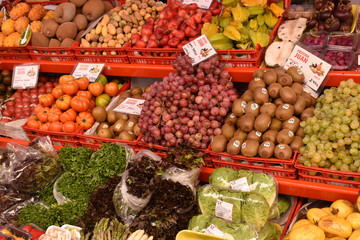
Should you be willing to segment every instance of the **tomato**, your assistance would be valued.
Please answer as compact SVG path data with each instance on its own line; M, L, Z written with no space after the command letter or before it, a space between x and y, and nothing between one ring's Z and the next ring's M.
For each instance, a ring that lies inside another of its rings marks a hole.
M51 82L46 82L45 84L45 88L53 88L53 83Z
M96 99L96 105L99 106L103 106L103 107L107 106L110 102L111 99L109 95L105 94L103 94L99 96Z
M30 225L26 225L22 227L22 231L23 230L27 232L29 232L34 228Z
M75 122L69 121L70 122L66 122L63 124L62 131L68 133L74 133L76 130L78 126Z
M30 97L30 91L28 90L24 90L26 91L23 91L21 95L23 96L21 97Z
M50 113L48 115L48 121L52 123L54 122L58 122L60 118L60 114Z
M60 115L60 121L64 123L67 122L72 121L73 123L76 119L77 113L72 109L70 109Z
M3 116L7 117L11 117L12 116L12 112L8 110L4 110L2 114L3 114Z
M93 99L92 98L92 94L88 91L78 91L76 95L77 96L79 96L87 98L89 100Z
M52 123L48 122L43 124L39 127L39 130L48 131L50 130L50 124Z
M69 81L67 82L62 84L62 89L65 94L70 95L75 95L79 89L79 87L75 81Z
M92 110L96 105L94 100L90 100L90 105L88 111L89 112L93 111Z
M90 101L86 98L78 96L76 96L72 98L70 102L71 108L78 112L84 112L88 110L90 105Z
M67 95L65 95L61 96L61 97L57 99L56 103L56 107L60 109L61 110L66 110L70 108L70 104L71 96Z
M38 113L43 111L44 107L39 104L39 105L36 106L34 110L34 114L37 115Z
M47 107L51 106L52 105L54 101L54 97L50 94L46 94L39 97L39 102L42 106Z
M91 113L87 112L80 112L76 119L76 123L80 125L79 126L86 130L90 128L93 124L94 123L94 119Z
M47 106L45 109L44 107L42 111L37 113L36 115L41 122L47 122L48 120L49 109L50 110Z
M46 91L46 93L51 94L53 89L54 88L47 88Z
M50 107L49 113L51 113L60 115L62 112L62 111L55 106L51 108Z
M40 95L45 94L46 90L45 87L40 87L38 90L38 94Z
M100 83L97 82L89 84L88 89L91 93L92 95L97 96L101 95L103 93L104 89L104 85L103 85Z
M109 83L105 85L105 90L104 88L105 93L109 95L110 96L115 96L119 93L119 89L117 84L114 82L110 82L112 83Z
M107 83L107 79L105 75L101 74L100 74L96 80L96 82L98 82L105 86Z
M84 77L80 78L75 80L75 81L78 85L80 90L86 90L88 88L89 82L88 78L87 77Z
M61 132L62 130L62 125L64 125L60 122L59 121L55 122L52 122L50 125L50 126L49 130L52 131L57 132Z
M76 79L71 75L64 75L59 78L59 83L61 84L65 83L69 81L73 81Z
M52 93L53 97L57 99L58 98L59 98L64 95L64 93L62 89L62 86L60 85L56 87L52 90Z
M30 117L27 121L26 125L30 128L39 129L40 125L41 127L41 123L40 120L35 116L31 116L33 117Z

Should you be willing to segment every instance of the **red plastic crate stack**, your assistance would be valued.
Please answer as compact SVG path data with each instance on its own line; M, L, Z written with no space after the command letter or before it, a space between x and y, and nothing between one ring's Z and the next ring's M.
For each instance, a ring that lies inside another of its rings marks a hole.
M42 47L28 46L26 47L32 60L39 61L76 61L75 53L72 47Z
M75 53L75 55L78 61L87 62L92 62L113 63L129 63L129 62L125 49L125 47L120 48L110 47L99 48L97 47L80 47L78 42L73 48Z

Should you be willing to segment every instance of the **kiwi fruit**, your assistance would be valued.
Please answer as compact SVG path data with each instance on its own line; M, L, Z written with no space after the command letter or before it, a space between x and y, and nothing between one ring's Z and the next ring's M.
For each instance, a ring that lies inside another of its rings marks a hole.
M301 83L303 82L305 77L304 76L303 72L298 68L294 66L290 67L289 67L286 72L290 75L295 83Z
M131 98L132 97L132 93L131 95L130 91L128 91L120 93L119 97L122 98L126 98L124 99L128 98Z
M249 114L255 117L257 117L259 115L260 109L259 105L255 102L251 101L252 102L248 102L245 107L245 114Z
M266 85L268 86L272 83L278 82L277 81L277 76L278 78L276 71L274 70L270 70L266 71L263 75L263 79Z
M56 8L54 12L54 18L57 23L61 24L67 22L71 22L75 16L76 12L76 8L75 4L69 2L66 2L59 4Z
M294 137L295 137L294 132L288 129L284 129L279 132L278 132L277 136L276 141L281 144L289 144L293 141Z
M291 85L291 87L295 92L297 95L301 95L304 91L303 92L303 88L302 84L295 82Z
M293 81L290 75L289 75L285 73L278 76L278 83L279 83L283 86L291 86L293 82Z
M49 45L49 41L50 41L43 33L39 32L34 32L32 35L31 40L31 44L32 46L43 47L48 47Z
M108 128L101 128L97 133L98 137L105 138L113 138L114 136L112 131Z
M127 141L134 141L136 139L136 135L133 132L129 131L124 131L120 133L118 137L118 139L124 140Z
M246 102L241 99L238 99L234 101L232 107L232 112L235 116L239 117L243 115L244 113L244 107L246 106Z
M286 73L286 70L282 67L278 67L273 70L278 74L276 75L278 75Z
M299 128L300 126L300 121L297 117L293 116L292 117L282 123L282 128L284 129L288 129L295 133Z
M283 160L287 160L291 159L292 155L292 151L289 145L285 144L279 144L275 147L274 154L277 159Z
M302 137L298 136L295 136L292 142L291 141L290 147L292 150L293 151L299 151L299 149L303 146Z
M144 97L142 95L138 94L134 95L132 95L132 98L140 99L144 99Z
M282 123L282 121L278 120L280 119L274 118L270 120L272 121L271 122L269 128L271 130L280 131Z
M277 98L272 102L277 106L278 106L285 103L283 101L281 98Z
M87 28L88 24L87 18L83 15L81 14L77 14L72 21L72 22L76 24L78 31L79 31L83 30Z
M271 130L280 131L282 125L282 121L276 118L272 118L271 125L270 123L269 129Z
M301 121L305 121L308 118L314 116L314 107L308 107L310 108L306 108L301 114L301 118L300 116Z
M85 4L87 0L69 0L69 2L74 4L77 8L81 7Z
M137 123L140 117L141 116L130 114L128 115L129 119L130 120L131 120Z
M261 105L269 101L269 95L267 90L268 89L259 87L254 90L254 99L257 104Z
M292 105L288 104L282 104L278 106L275 112L275 114L276 118L282 121L286 121L287 120L292 116L294 115L294 107Z
M255 140L251 139L247 139L241 146L241 154L247 157L253 157L257 155L259 146L259 142Z
M61 42L58 40L54 38L53 38L51 39L50 39L49 43L49 47L60 47L61 46Z
M114 123L112 127L112 132L113 130L114 134L119 135L124 129L126 124L126 120L122 119L118 120Z
M229 123L235 126L237 122L238 118L234 113L230 113L232 114L228 114L225 119L224 123Z
M268 141L275 143L276 143L276 140L278 132L274 130L269 130L265 132L262 136L262 140L263 142Z
M260 113L267 113L272 119L275 115L275 111L277 107L275 104L268 102L266 103L264 103L260 108Z
M139 87L132 87L130 91L131 94L134 95L142 95L143 93L142 89Z
M236 155L240 153L241 149L242 142L243 142L240 137L236 136L232 137L234 138L231 138L227 145L226 150L226 152L232 155Z
M245 139L251 139L255 140L259 142L261 141L262 133L258 131L254 130L253 130L247 134L247 138Z
M138 125L137 123L134 127L134 130L133 131L136 136L139 136L141 132L141 130L139 126Z
M297 99L295 91L289 87L288 88L287 86L280 89L280 96L284 103L295 104L295 103Z
M247 90L242 94L241 99L246 102L249 102L254 100L253 92L251 90Z
M65 38L61 43L61 47L69 47L73 45L75 41L75 40L69 38Z
M267 71L264 69L258 69L253 72L253 77L256 78L262 78L264 73Z
M71 22L65 22L58 27L56 32L56 36L59 41L63 41L66 38L75 39L75 38L77 34L77 27L75 23Z
M114 111L109 111L107 114L107 122L110 124L114 124L117 120L116 115Z
M221 129L222 130L222 134L228 139L226 140L230 140L233 137L235 132L235 128L234 125L230 123L227 123L223 125Z
M240 138L243 142L247 137L247 133L243 132L241 129L237 129L234 134L234 136L236 136L240 137Z
M144 92L145 93L146 93L150 92L151 88L151 85L149 85L145 87Z
M279 95L280 91L281 87L282 89L282 85L278 83L274 82L275 83L271 83L268 87L268 92L270 97L274 99L277 98L279 98L280 94Z
M301 114L305 108L306 106L306 101L304 97L300 95L299 96L298 94L297 99L294 105L294 111L296 115L301 115Z
M124 127L124 131L130 131L132 132L137 122L134 121L134 120L130 118L126 123Z
M112 4L108 1L106 0L101 1L103 2L105 10L105 14L106 13L113 9L113 8Z
M84 14L88 21L92 21L95 20L103 15L105 11L105 7L102 1L100 0L89 0L83 5L82 9L82 13Z
M254 128L258 131L261 132L265 132L268 128L270 126L271 120L271 116L269 114L265 113L261 113L260 115L256 117L254 124Z
M127 121L129 118L129 116L128 115L123 113L115 112L116 118L118 120L123 119Z
M85 31L86 30L81 30L81 32L80 30L75 38L75 41L80 42L81 40L81 38L83 34Z
M51 38L55 36L56 34L57 29L59 26L59 24L53 19L47 19L42 22L42 27L41 25L42 32L46 37Z
M102 122L106 121L107 117L107 113L104 107L100 106L97 106L92 109L92 115L97 122Z
M224 135L218 135L214 137L211 143L211 147L212 151L217 152L223 152L225 151L228 140L227 139Z
M244 115L238 119L238 125L240 129L244 132L251 132L249 131L253 130L255 118L253 115L249 114L246 114Z
M259 146L258 153L261 158L271 158L273 156L275 145L273 142L269 141L265 141Z
M298 136L302 137L303 138L305 136L304 129L305 128L299 127L299 129L297 130L295 135Z
M248 85L248 90L253 91L257 88L260 87L260 88L264 88L266 85L263 79L259 78L254 78L253 81L252 79Z
M105 128L110 128L110 124L106 122L101 122L103 123L100 123L96 130L97 133L100 129Z
M316 99L306 92L304 92L300 95L303 96L305 98L306 102L306 107L315 106L316 102Z

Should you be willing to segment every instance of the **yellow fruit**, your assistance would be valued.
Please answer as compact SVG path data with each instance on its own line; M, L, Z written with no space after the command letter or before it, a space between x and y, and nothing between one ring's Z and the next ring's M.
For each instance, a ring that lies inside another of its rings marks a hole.
M26 17L21 17L15 21L14 27L15 31L19 33L20 34L25 30L29 23L29 19Z
M15 32L15 27L14 29L15 21L11 19L6 19L8 20L4 21L1 27L1 31L6 35L10 35L11 33Z
M345 238L339 237L331 237L333 238L328 238L328 240L347 240Z
M320 228L312 224L306 224L293 229L289 234L289 240L325 240L325 235L324 231Z
M317 224L320 219L324 216L329 215L326 212L321 209L317 208L311 208L313 209L309 209L307 213L307 218L311 223L316 224Z
M42 22L38 21L33 21L30 25L32 32L41 32Z
M327 207L320 209L324 211L329 215L332 215L330 209L330 207Z
M26 3L17 3L14 8L11 10L9 14L11 19L16 20L21 17L25 16L29 13L30 9L30 6Z
M337 200L331 204L330 209L331 213L336 216L341 218L345 218L351 213L355 211L355 209L352 203L346 200Z
M354 231L348 239L349 240L360 240L360 229L358 229Z
M4 41L6 36L1 32L0 33L0 47L4 45Z
M6 47L10 47L19 46L19 43L21 35L19 33L15 32L11 34L4 39L4 46Z
M346 221L348 221L351 225L353 229L355 229L360 228L360 213L356 212L349 214L346 219Z
M319 220L318 225L324 232L329 234L334 237L336 236L339 237L347 238L351 235L352 231L352 228L350 224L344 219L336 216L330 215L328 215L323 217Z
M292 229L294 229L300 226L307 224L313 224L313 223L306 219L302 219L298 221L293 225Z
M358 211L360 212L360 195L357 199L357 202L356 203Z

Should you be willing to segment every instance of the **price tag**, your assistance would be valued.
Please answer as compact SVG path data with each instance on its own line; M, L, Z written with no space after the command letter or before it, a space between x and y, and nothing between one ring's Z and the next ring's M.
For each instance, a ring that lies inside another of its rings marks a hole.
M247 181L247 178L245 177L238 179L230 182L231 189L236 190L242 191L245 192L249 192L251 191Z
M199 8L205 9L209 9L211 5L213 0L183 0L182 3L186 5L190 4L195 3L197 4Z
M98 77L101 73L105 65L106 64L90 63L78 63L75 68L72 74L75 78L87 77L89 80L89 82L95 82Z
M332 66L328 63L301 47L296 45L289 57L287 62L283 68L287 69L292 66L298 67L304 75L305 79L303 84L305 85L304 90L314 97L319 97L317 92Z
M140 115L142 108L142 107L144 104L145 100L141 99L130 98L126 98L121 104L116 107L113 111L121 113L136 115Z
M205 35L203 35L199 37L183 46L183 49L186 54L190 57L191 57L193 62L192 65L195 65L209 58L217 53Z
M1 10L3 17L4 18L0 19L0 21L5 22L7 19L6 14L6 10L5 6L1 8Z
M216 225L212 224L204 231L207 234L215 236L221 237L225 236L224 232L221 231Z
M12 88L17 89L21 89L32 88L36 87L38 80L38 78L40 66L39 64L25 64L21 65L15 65L13 71Z
M215 208L215 216L229 221L233 221L232 220L233 204L217 199L216 205Z

